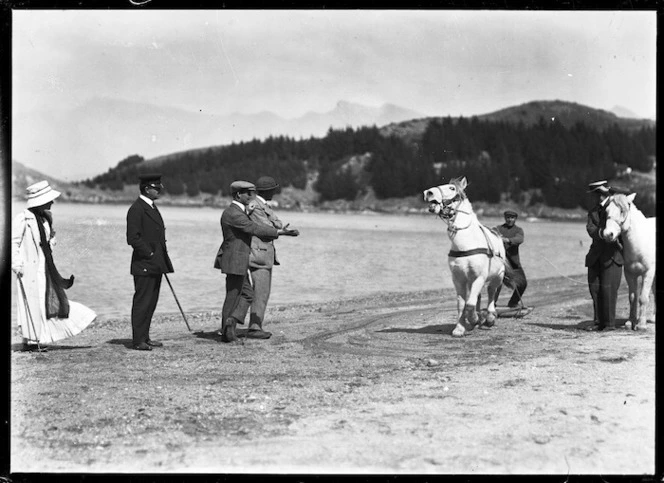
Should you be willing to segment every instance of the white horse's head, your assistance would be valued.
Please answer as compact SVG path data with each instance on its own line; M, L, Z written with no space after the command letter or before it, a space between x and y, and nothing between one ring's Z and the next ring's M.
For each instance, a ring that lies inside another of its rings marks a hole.
M611 196L605 207L606 217L605 227L602 233L602 237L606 240L613 242L617 239L621 232L628 229L630 221L629 216L632 204L636 194L633 193L629 195L619 194Z
M452 208L450 205L455 201L466 199L465 189L467 185L467 181L465 177L451 179L449 184L440 185L426 190L423 193L424 201L429 203L428 211L440 216L447 217L451 216Z

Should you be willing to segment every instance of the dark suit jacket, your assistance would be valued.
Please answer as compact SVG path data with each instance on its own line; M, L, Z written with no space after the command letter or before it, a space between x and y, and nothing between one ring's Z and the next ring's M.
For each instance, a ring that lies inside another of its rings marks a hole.
M264 239L274 239L278 237L278 232L276 228L254 222L249 217L240 207L233 203L222 214L221 221L221 225L223 236L223 241L220 250L222 252L220 262L222 272L228 274L243 275L248 271L252 236L256 236Z
M170 273L174 271L166 249L165 228L163 220L158 210L153 208L139 197L130 207L127 214L127 243L132 246L133 250L130 270L132 275L139 276L158 275L164 273Z
M605 215L604 208L598 204L591 209L588 213L586 229L592 240L591 246L585 260L585 266L590 267L599 261L604 266L610 265L611 262L621 266L623 265L623 257L621 248L619 243L606 241L600 237L600 229L605 225Z

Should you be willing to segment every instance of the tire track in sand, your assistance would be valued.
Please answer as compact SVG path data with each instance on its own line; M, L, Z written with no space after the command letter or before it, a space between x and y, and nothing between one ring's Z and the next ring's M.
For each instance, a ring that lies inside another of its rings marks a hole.
M502 339L507 335L490 330L474 329L486 335L480 339L471 340L468 336L461 339L452 338L451 333L455 325L456 311L456 298L453 290L446 290L440 299L420 300L413 309L412 305L385 312L385 306L365 308L362 313L345 312L344 316L347 321L343 326L317 333L305 338L300 341L306 348L316 351L325 351L340 354L369 355L395 357L423 357L439 351L442 345L448 351L468 353L469 346L479 343L485 346L491 343L491 338ZM526 303L535 307L538 315L547 309L566 304L573 306L583 303L592 304L586 287L580 287L579 283L564 276L533 281L529 284ZM499 318L495 324L498 329L514 320ZM503 286L502 298L506 298L507 288Z

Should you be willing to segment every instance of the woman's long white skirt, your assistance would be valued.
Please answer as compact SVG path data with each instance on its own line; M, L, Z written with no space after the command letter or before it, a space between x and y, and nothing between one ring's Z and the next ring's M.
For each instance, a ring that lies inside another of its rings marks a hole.
M41 317L31 321L29 317L25 320L21 321L21 326L24 342L32 344L36 343L45 344L71 337L79 333L89 325L96 317L96 313L92 310L84 305L73 301L69 301L70 311L68 318L56 318L42 319Z

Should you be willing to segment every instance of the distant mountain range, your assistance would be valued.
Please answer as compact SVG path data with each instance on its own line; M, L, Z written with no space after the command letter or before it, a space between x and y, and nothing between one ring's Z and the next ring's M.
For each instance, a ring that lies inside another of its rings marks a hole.
M656 122L652 120L620 117L615 113L570 102L554 100L552 101L534 101L516 106L510 107L487 114L475 116L480 120L499 122L517 123L521 122L527 126L537 123L540 119L549 120L556 120L566 127L570 127L579 122L583 123L599 130L603 130L615 124L625 130L638 129L645 126L655 126ZM443 119L440 117L428 117L389 124L381 128L381 134L386 135L392 134L411 140L416 140L420 138L430 121L434 119Z
M323 137L330 127L337 128L382 125L422 117L421 113L390 104L374 108L340 100L331 112L309 112L298 118L286 119L267 111L251 114L233 113L225 116L98 97L78 107L63 111L45 110L16 117L13 121L13 159L38 171L72 181L88 178L103 173L128 156L137 154L147 159L175 152L283 135L295 138Z
M383 134L394 134L404 137L419 137L433 117L424 117L421 113L391 104L373 107L341 101L329 112L309 112L298 118L286 119L267 111L251 114L218 115L106 98L96 98L79 107L68 110L43 110L14 118L12 127L13 159L25 166L64 181L76 181L90 178L105 172L130 155L137 154L147 159L162 159L178 152L282 135L294 138L322 137L331 128L378 126ZM563 101L536 101L513 107L476 117L487 120L532 123L539 120L555 118L567 125L582 121L599 129L616 123L626 129L655 124L652 120L619 117L614 113Z

